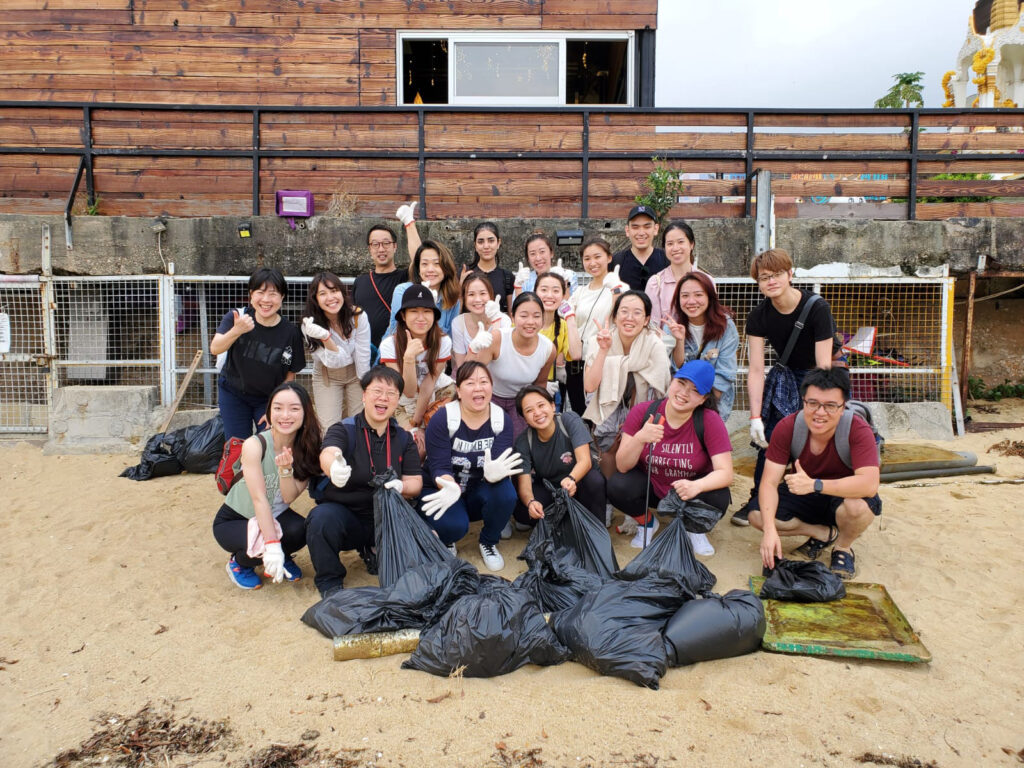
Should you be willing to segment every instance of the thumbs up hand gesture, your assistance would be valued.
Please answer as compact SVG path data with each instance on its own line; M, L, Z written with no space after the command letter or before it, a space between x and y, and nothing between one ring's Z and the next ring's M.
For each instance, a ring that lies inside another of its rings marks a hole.
M476 334L471 340L468 346L470 352L477 353L484 349L489 348L493 343L494 338L492 333L485 328L484 323L478 321L478 330Z
M530 268L524 265L521 260L518 264L518 268L515 274L514 281L514 287L518 288L522 288L529 277L530 272Z

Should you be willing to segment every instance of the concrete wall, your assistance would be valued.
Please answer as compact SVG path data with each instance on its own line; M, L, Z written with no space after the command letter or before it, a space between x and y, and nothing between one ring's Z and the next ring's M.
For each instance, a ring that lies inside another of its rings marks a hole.
M930 222L803 219L784 219L777 222L776 244L789 250L799 268L837 261L883 266L899 265L909 275L916 267L949 264L953 272L964 272L975 264L980 253L988 254L989 267L1024 270L1024 219L970 219ZM260 265L277 265L287 274L304 275L326 268L351 276L367 270L366 231L378 219L318 217L293 231L278 217L169 219L161 243L164 259L175 262L178 274L248 274ZM41 224L51 226L53 267L58 274L110 275L163 273L151 218L85 216L73 218L73 251L65 247L63 218L0 214L0 273L35 273L40 270ZM746 275L752 255L752 219L717 219L692 221L701 266L717 276ZM526 219L498 221L503 237L501 262L511 268L522 256L525 238L534 231L583 228L588 235L602 234L617 248L624 246L623 220ZM470 259L472 230L477 220L426 221L419 224L420 237L437 239L449 245L461 262ZM578 247L561 251L567 265L579 266ZM253 238L239 239L238 224L251 220ZM403 238L398 263L406 262Z

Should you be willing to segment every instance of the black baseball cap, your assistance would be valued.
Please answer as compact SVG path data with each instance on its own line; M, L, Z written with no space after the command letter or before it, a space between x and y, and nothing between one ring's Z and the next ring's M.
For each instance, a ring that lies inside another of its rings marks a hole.
M649 206L641 204L632 208L629 213L627 219L627 223L638 216L643 215L647 216L656 222L659 220L653 209Z
M434 310L435 318L435 322L439 321L441 316L441 312L437 305L429 288L421 284L412 284L403 294L400 308L400 312L412 307L429 308Z

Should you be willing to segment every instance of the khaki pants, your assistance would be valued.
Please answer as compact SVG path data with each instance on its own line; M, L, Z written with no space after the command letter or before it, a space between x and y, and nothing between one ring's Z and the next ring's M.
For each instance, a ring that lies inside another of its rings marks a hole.
M328 368L318 360L314 360L314 368L312 380L313 400L323 432L336 422L346 417L354 415L362 410L362 390L353 364L339 368Z
M415 414L416 408L416 398L402 395L399 401L399 405L394 416L401 427L408 430L412 427L412 419ZM442 387L436 388L428 402L428 406L431 403L441 399L455 399L456 389L455 384L449 384Z

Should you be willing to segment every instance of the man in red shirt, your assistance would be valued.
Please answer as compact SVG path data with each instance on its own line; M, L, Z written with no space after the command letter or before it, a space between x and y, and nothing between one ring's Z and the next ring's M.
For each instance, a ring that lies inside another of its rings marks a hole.
M802 411L786 417L774 428L767 451L765 469L758 491L758 508L750 510L749 523L763 532L760 549L764 566L774 567L776 558L782 558L781 535L810 537L795 552L815 561L829 545L833 545L830 570L846 580L857 573L852 544L881 512L881 501L877 494L879 483L879 453L872 430L860 416L849 414L849 467L837 447L837 434L849 394L849 384L843 370L818 368L808 372L801 385ZM794 428L798 418L806 425L806 441L798 456L791 456ZM792 458L791 473L785 473Z

